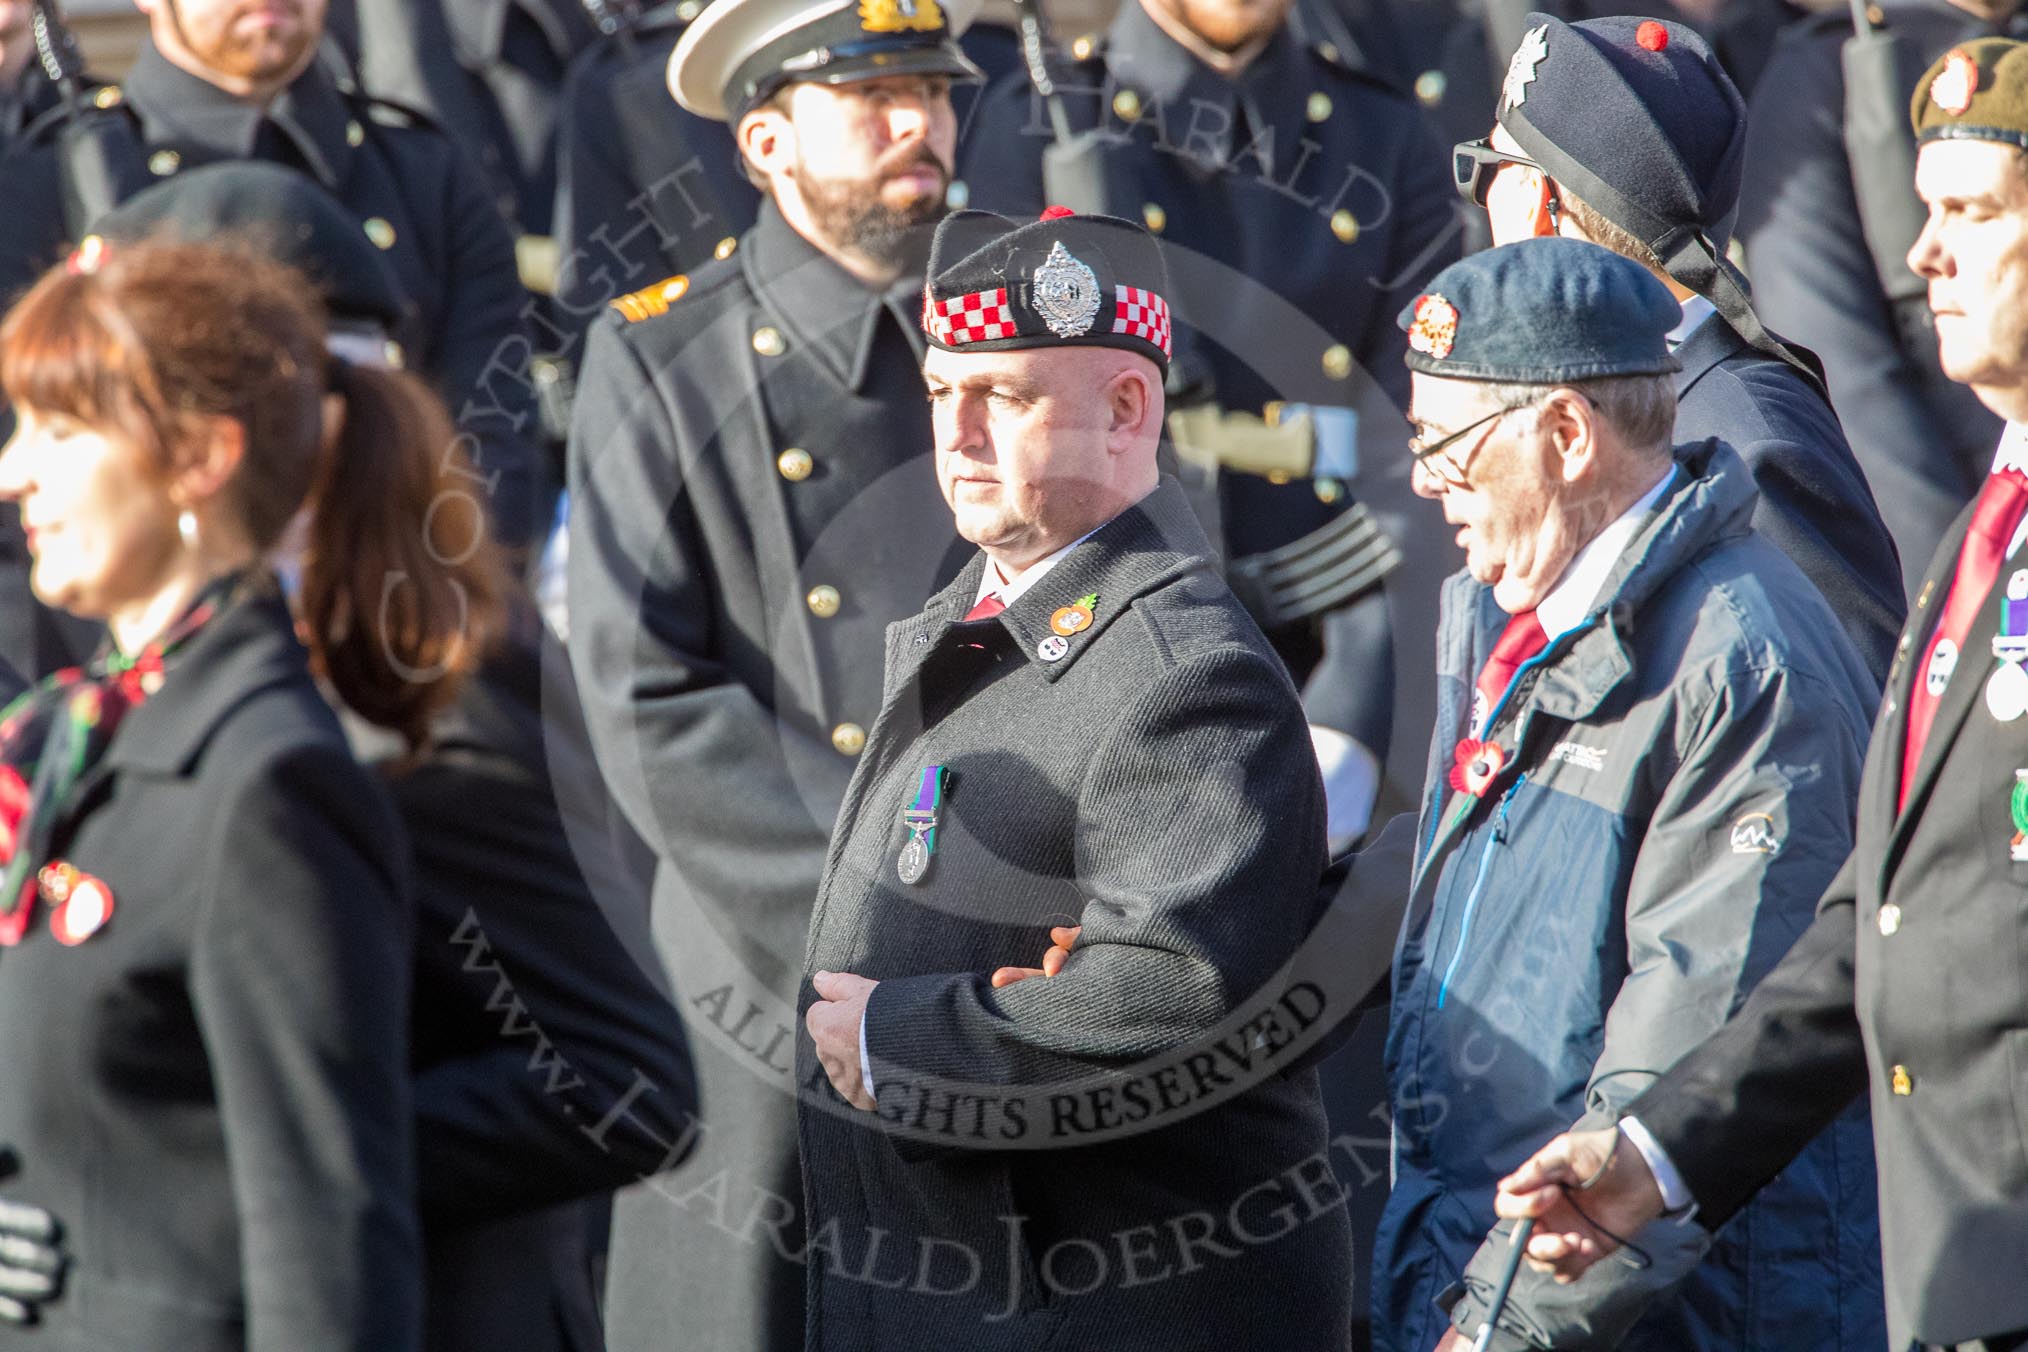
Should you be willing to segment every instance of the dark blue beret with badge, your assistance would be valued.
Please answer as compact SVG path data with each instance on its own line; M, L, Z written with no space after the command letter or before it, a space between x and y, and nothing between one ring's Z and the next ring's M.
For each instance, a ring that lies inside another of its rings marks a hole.
M907 74L940 74L967 81L983 80L983 73L961 51L956 41L974 19L982 0L716 0L684 33L670 55L666 73L669 90L680 106L699 116L733 123L788 84L799 82L837 84Z
M1024 223L985 211L961 211L945 218L936 229L927 270L923 326L931 345L950 351L993 351L1058 346L1104 346L1139 353L1167 371L1172 345L1167 271L1159 243L1141 224L1116 217L1078 214L1052 206L1037 221Z
M1606 377L1670 374L1681 368L1666 340L1681 318L1681 307L1666 287L1643 266L1588 242L1559 235L1525 240L1465 257L1437 274L1425 292L1401 312L1397 324L1408 336L1407 365L1414 371L1445 378L1552 385Z

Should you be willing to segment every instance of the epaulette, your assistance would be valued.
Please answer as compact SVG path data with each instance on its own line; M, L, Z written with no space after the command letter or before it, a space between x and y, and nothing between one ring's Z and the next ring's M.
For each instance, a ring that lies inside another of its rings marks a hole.
M71 110L67 104L59 102L29 122L16 140L13 148L24 148L39 145L70 120ZM116 113L131 117L131 111L127 109L121 87L116 84L105 84L96 87L83 102L82 115L88 117L101 113Z
M610 302L612 308L631 324L667 313L672 305L690 291L691 281L687 274L678 274Z
M1065 44L1064 50L1070 60L1081 64L1102 61L1105 53L1106 37L1104 33L1089 33L1078 37Z

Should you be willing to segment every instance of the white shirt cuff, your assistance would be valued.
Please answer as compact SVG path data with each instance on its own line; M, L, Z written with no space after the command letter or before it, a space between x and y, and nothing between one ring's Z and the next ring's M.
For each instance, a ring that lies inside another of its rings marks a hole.
M1694 1206L1695 1200L1667 1153L1635 1116L1627 1116L1619 1119L1618 1128L1644 1159L1661 1193L1665 1207L1672 1213L1681 1212Z
M871 1071L867 1040L867 1015L870 1010L870 999L862 1011L862 1017L858 1032L858 1041L859 1061L862 1074L862 1084L865 1091L870 1097L875 1095L874 1081Z
M1368 827L1380 782L1380 764L1371 752L1353 737L1332 728L1312 724L1310 731L1326 794L1327 806L1327 832L1334 855L1358 839Z

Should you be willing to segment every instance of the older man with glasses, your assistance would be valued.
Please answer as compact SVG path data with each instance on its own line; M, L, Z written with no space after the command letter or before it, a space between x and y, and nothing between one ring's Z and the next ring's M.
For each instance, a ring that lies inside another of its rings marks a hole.
M1358 860L1355 883L1408 892L1396 957L1387 1055L1395 1135L1395 1183L1375 1250L1375 1346L1400 1352L1459 1347L1479 1330L1510 1239L1495 1229L1494 1185L1513 1164L1573 1122L1602 1121L1732 1012L1802 930L1850 844L1860 764L1877 688L1827 603L1788 557L1751 527L1758 491L1740 455L1716 440L1673 448L1676 300L1645 267L1587 242L1543 237L1478 254L1447 268L1399 319L1409 336L1416 487L1457 531L1468 567L1445 586L1438 631L1438 722L1410 872L1392 877L1381 846ZM1492 1347L1828 1350L1883 1345L1868 1118L1857 1110L1835 1122L1740 1216L1714 1236L1686 1218L1666 1218L1634 1238L1642 1259L1573 1288L1524 1271Z

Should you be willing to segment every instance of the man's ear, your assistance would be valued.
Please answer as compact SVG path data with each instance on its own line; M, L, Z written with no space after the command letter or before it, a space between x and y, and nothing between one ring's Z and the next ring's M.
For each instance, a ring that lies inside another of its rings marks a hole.
M1553 392L1544 402L1538 415L1542 429L1548 432L1559 459L1561 476L1565 482L1573 482L1592 472L1596 466L1600 445L1601 426L1596 408L1585 396L1573 389L1563 387Z
M1107 387L1109 415L1108 448L1116 453L1129 449L1141 442L1149 432L1151 420L1160 420L1161 406L1159 386L1152 370L1144 370L1138 362L1117 372Z
M736 141L744 159L764 179L777 175L793 164L795 157L795 133L792 121L786 112L771 102L742 115L735 130Z

